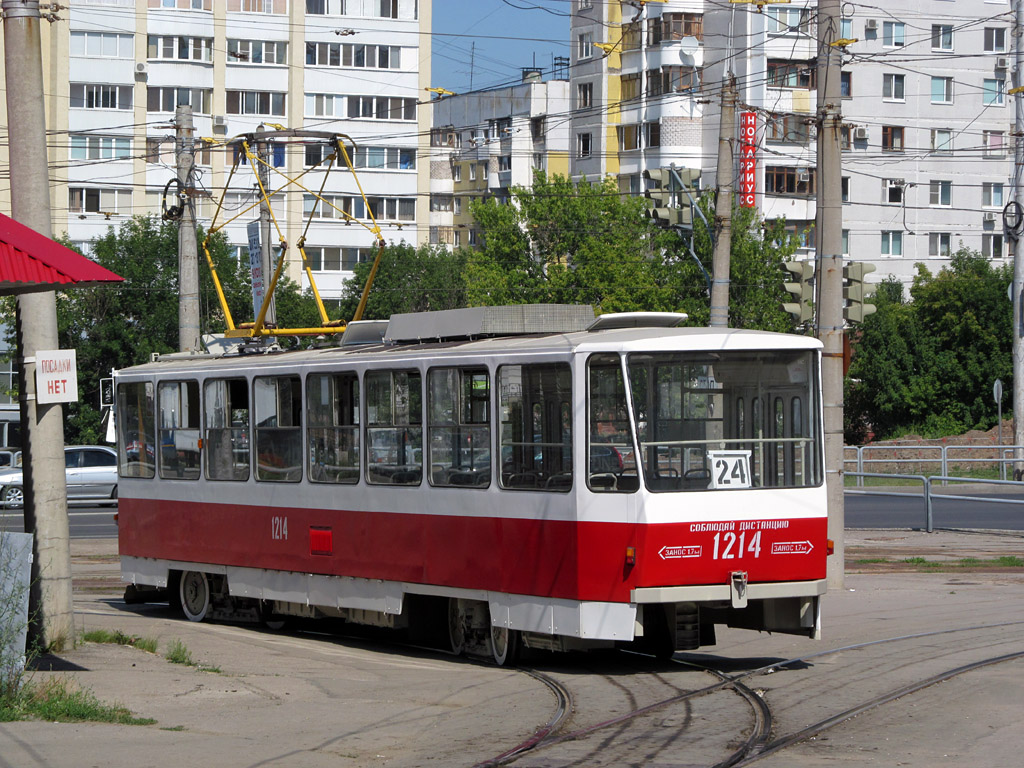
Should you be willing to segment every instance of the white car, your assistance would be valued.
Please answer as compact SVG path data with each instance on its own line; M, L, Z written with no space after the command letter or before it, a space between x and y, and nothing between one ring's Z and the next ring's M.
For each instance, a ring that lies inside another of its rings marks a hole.
M65 446L65 465L68 503L116 503L118 474L117 469L117 456L114 450L105 446ZM24 501L22 468L0 470L0 500L4 508L21 507Z

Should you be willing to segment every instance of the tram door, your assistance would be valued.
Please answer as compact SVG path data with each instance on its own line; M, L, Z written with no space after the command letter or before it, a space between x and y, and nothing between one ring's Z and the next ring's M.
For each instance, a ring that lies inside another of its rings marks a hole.
M769 387L755 386L728 388L726 392L728 430L742 449L750 452L751 475L755 486L790 487L811 484L814 472L814 453L810 439L809 416L805 387L779 385Z

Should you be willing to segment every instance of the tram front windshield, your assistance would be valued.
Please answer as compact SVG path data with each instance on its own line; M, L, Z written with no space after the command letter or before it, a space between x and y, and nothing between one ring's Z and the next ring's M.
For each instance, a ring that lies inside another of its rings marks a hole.
M647 353L629 354L627 361L637 445L646 487L655 492L740 489L762 487L786 488L816 486L822 483L817 358L811 351L773 350L737 352Z

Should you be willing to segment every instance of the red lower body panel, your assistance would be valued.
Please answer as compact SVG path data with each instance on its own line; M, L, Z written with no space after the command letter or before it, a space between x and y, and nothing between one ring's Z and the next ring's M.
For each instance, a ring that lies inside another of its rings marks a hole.
M725 584L734 570L747 571L749 582L821 579L825 576L826 518L642 525L266 507L121 498L119 513L120 555L418 583L572 600L628 602L632 587ZM627 546L635 548L636 564L626 565Z

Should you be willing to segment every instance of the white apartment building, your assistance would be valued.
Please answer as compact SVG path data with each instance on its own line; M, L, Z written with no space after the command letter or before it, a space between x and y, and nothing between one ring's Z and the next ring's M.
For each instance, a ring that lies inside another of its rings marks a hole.
M562 79L542 80L538 70L524 70L524 81L516 86L444 97L433 102L433 126L431 138L430 187L430 243L455 247L476 245L478 236L469 211L469 202L488 195L507 201L511 186L532 187L534 168L565 176L569 174L569 145L571 118L568 80Z
M1006 92L1010 78L1012 8L1007 0L898 0L883 10L849 6L850 17L842 19L837 37L855 41L844 47L842 82L844 255L877 265L876 279L892 274L909 283L920 260L936 272L962 244L996 260L1011 257L999 215L1011 192L1013 115ZM800 0L784 5L725 5L686 0L642 4L574 0L572 24L572 175L577 176L615 175L624 191L642 192L642 170L670 165L702 169L702 186L715 185L722 86L731 73L738 90L737 127L753 126L756 140L748 158L756 184L752 201L767 218L784 217L810 256L815 242L817 3ZM741 171L738 140L735 183Z
M89 242L134 214L160 213L165 185L176 176L173 118L177 104L191 104L197 136L214 140L197 142L198 185L209 194L196 202L199 222L208 227L218 199L225 193L219 224L256 201L255 178L245 163L224 190L235 156L223 143L263 125L346 134L356 143L353 158L362 186L386 241L419 243L426 239L429 195L426 150L431 110L424 104L429 77L431 0L76 0L55 23L43 24L44 72L52 187L53 228L87 249ZM305 237L318 286L325 299L337 298L355 263L373 254L374 236L361 226L348 226L333 209L321 206ZM313 198L294 187L274 198L274 212L291 247L287 266L290 276L305 283L295 243L303 231ZM323 195L361 221L370 221L351 173L331 173ZM270 163L292 179L320 160L317 148L282 142L271 150ZM240 255L247 254L246 224L259 216L256 209L224 228ZM317 190L322 177L311 174L303 178L304 186ZM2 191L0 205L9 210L9 191ZM280 188L285 178L273 174L270 186Z

